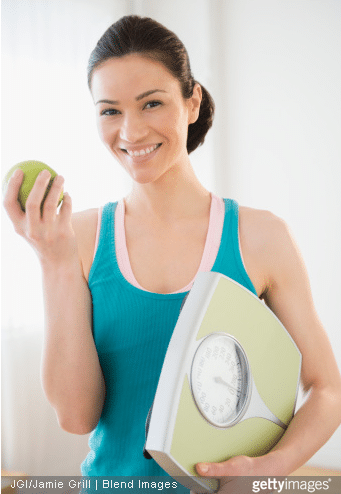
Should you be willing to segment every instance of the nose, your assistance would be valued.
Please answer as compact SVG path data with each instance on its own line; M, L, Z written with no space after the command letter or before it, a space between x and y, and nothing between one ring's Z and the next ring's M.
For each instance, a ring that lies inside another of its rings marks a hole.
M123 118L121 122L120 133L120 138L125 141L132 143L137 142L144 139L148 133L148 130L142 117L138 115L130 113L126 113Z

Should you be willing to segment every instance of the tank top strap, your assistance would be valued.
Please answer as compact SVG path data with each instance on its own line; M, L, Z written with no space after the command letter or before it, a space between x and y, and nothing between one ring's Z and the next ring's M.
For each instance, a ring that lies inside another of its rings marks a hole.
M240 247L239 230L239 205L235 200L229 199L224 199L225 207L225 216L223 229L219 251L215 262L212 271L221 273L236 281L251 291L257 296L256 290L246 271Z
M89 275L89 286L98 279L105 278L108 272L115 275L118 275L118 266L116 258L114 221L116 208L118 203L116 202L109 202L104 205L101 216L101 222L97 247L95 255ZM96 271L96 277L94 275Z

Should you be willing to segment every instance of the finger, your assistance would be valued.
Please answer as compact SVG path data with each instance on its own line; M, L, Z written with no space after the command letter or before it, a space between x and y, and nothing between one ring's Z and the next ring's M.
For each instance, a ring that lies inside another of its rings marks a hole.
M199 463L196 465L196 469L197 473L201 476L207 476L216 478L220 478L225 477L229 475L233 475L233 473L229 473L229 469L227 465L227 462L223 462L221 463Z
M64 178L59 175L54 178L50 189L44 202L43 209L43 216L44 220L54 219L57 213L57 209L61 193L63 189L64 182Z
M64 195L62 204L60 209L59 216L62 225L63 224L70 224L71 220L72 210L72 200L70 196L67 192L64 192Z
M17 169L13 174L9 180L5 193L3 204L6 211L9 217L14 224L16 224L24 217L24 213L21 208L18 198L20 187L23 181L24 173L21 169Z
M40 220L41 214L41 204L43 200L46 190L50 180L51 176L50 172L46 168L39 173L36 179L34 184L27 198L25 207L29 222Z
M222 462L216 463L210 462L212 463L198 463L196 467L199 474L205 476L213 476L217 478L240 476L255 475L255 463L258 459L251 457L241 455L239 456L233 457L228 460Z

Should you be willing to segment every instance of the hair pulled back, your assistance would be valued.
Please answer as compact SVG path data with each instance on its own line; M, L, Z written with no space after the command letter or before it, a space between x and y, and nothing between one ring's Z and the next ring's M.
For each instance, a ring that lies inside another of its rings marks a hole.
M188 54L183 44L175 34L156 21L150 18L131 15L123 17L109 27L100 39L90 56L88 66L88 83L90 90L93 71L107 60L135 53L143 55L162 63L179 82L181 86L182 96L186 99L191 97L196 83L192 74ZM199 114L197 121L188 126L187 150L189 154L199 146L203 144L206 134L212 125L214 112L214 101L206 89L200 84L202 91L202 99Z

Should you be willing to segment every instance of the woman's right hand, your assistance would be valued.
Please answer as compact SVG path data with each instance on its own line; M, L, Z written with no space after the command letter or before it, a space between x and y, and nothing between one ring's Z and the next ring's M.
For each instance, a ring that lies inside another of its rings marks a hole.
M19 190L23 180L24 174L21 169L17 169L9 180L4 200L4 206L16 232L25 239L33 247L42 263L58 264L78 258L76 238L71 224L72 206L71 197L65 193L59 212L57 211L59 199L65 179L59 175L55 178L41 210L41 204L51 176L48 170L43 170L38 176L26 201L25 212L21 209L18 199Z

